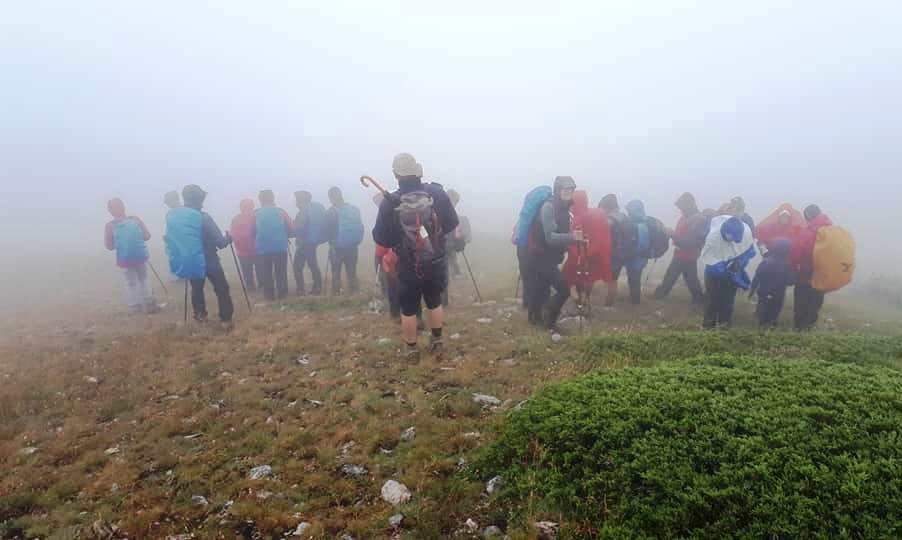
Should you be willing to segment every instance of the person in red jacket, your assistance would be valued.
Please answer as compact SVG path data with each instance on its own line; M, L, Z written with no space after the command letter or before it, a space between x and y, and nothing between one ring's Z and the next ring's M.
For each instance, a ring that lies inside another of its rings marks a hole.
M239 261L240 266L247 290L252 291L256 290L255 270L257 258L256 243L256 226L255 203L251 198L245 198L240 203L240 213L231 220L230 232Z
M698 260L707 235L707 218L699 210L694 196L690 193L686 192L679 197L675 204L681 212L681 216L674 230L669 230L675 249L673 257L661 283L654 293L654 299L662 299L670 293L680 275L682 275L692 295L692 304L701 305L705 302L698 275Z
M794 327L798 332L812 329L817 322L819 314L824 302L825 293L814 288L811 284L813 269L813 256L818 230L823 227L833 225L829 217L816 205L812 204L806 207L803 213L808 225L797 234L791 250L791 261L797 277L797 281L794 290Z
M563 266L562 272L566 281L571 287L575 287L580 295L585 298L591 298L594 284L599 281L610 282L612 278L611 259L611 234L607 216L602 208L590 208L586 190L576 190L573 196L573 204L571 208L573 229L580 229L587 240L587 244L570 246L567 259Z

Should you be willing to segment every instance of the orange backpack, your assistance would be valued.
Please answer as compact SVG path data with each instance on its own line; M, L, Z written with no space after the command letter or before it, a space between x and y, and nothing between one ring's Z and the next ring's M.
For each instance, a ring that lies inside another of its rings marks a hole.
M838 290L850 283L852 280L855 268L855 241L849 232L839 226L825 226L818 230L813 253L813 273L811 283L814 288L823 292L830 292Z

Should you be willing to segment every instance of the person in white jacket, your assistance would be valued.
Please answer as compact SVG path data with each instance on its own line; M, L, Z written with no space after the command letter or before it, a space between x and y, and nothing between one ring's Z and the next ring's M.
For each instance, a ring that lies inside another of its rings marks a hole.
M704 276L706 292L703 328L710 329L721 327L731 327L736 293L739 288L746 290L750 287L750 280L746 270L747 265L756 254L753 235L748 225L739 218L729 214L723 214L713 218L700 259L705 268Z

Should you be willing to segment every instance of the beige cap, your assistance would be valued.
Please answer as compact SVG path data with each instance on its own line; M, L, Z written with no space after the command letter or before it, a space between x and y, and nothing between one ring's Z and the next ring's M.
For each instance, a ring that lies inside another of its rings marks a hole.
M422 167L410 153L400 153L394 157L392 165L393 173L398 176L413 176L422 177L423 173Z

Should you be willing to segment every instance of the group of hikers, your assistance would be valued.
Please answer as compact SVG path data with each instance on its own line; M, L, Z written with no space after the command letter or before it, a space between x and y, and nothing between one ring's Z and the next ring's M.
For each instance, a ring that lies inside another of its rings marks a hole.
M844 229L835 226L817 205L808 205L801 214L789 204L782 205L756 227L741 197L735 197L718 209L700 209L692 193L684 193L674 202L681 215L674 229L667 228L657 219L646 215L642 201L630 200L624 213L615 194L604 195L597 208L590 208L587 192L579 190L570 176L558 176L552 186L539 186L526 195L512 240L516 247L523 290L523 302L531 324L556 331L561 309L575 290L580 317L591 296L594 284L600 281L606 283L605 308L611 309L616 300L618 279L625 268L632 304L641 303L642 274L650 260L662 257L673 243L674 253L662 281L651 296L657 300L668 296L681 275L689 290L693 304L704 305L703 328L730 327L738 289L758 296L756 314L761 328L775 328L789 287L794 285L794 329L809 330L816 324L826 294L850 283L854 269L854 241ZM747 267L760 251L764 255L753 279L748 276ZM700 263L704 274L704 290L698 277Z
M788 287L794 286L794 329L807 330L815 325L826 294L850 282L854 268L854 241L813 204L800 211L785 203L756 226L740 196L715 209L700 210L693 194L684 193L674 202L681 215L673 230L646 213L643 202L631 199L622 211L616 194L607 194L595 208L571 176L558 176L552 186L540 186L527 193L513 235L523 288L523 302L530 324L555 331L564 304L573 296L581 317L590 315L594 284L604 282L604 308L612 309L618 296L617 282L625 269L632 304L641 303L644 273L649 261L661 258L674 245L673 255L663 279L651 296L656 299L666 298L682 275L694 304L704 305L703 328L730 327L738 289L758 295L757 317L761 328L776 327ZM358 292L357 262L364 229L359 209L346 202L338 186L328 189L329 209L315 201L308 190L294 193L298 212L293 219L277 205L271 189L258 194L259 208L250 198L240 201L240 211L224 234L203 207L207 193L197 185L187 185L180 194L172 190L163 197L167 207L165 242L170 272L190 286L195 321L207 320L204 287L209 280L218 299L220 321L229 328L234 310L228 283L217 252L231 246L246 291L261 289L265 300L281 300L288 296L288 267L292 238L296 249L292 261L297 295L322 295L325 284L318 260L318 247L328 243L332 295L341 295L343 267L350 295ZM368 176L360 180L379 189L373 199L379 211L371 234L376 245L374 265L392 317L400 320L406 358L419 358L418 333L425 325L430 331L428 351L442 352L443 306L447 306L449 275L460 274L457 258L471 240L470 223L456 213L460 195L435 183L423 182L423 167L411 154L403 153L394 157L391 167L399 188L390 193ZM105 245L115 252L126 281L130 309L142 312L159 312L147 278L149 232L139 218L127 215L121 199L109 200L108 209L113 218L106 226ZM752 280L746 270L759 250L764 256ZM307 290L304 273L309 268L313 286ZM701 263L705 288L698 276Z

